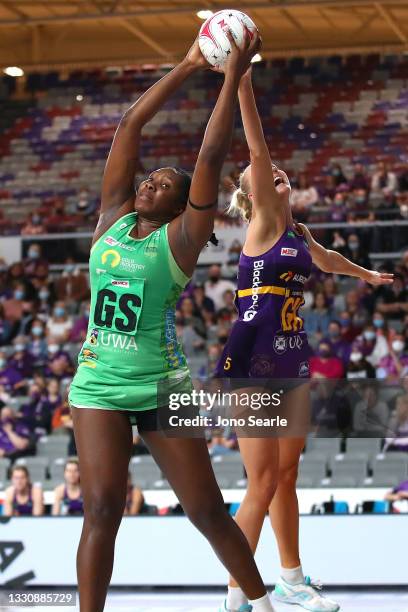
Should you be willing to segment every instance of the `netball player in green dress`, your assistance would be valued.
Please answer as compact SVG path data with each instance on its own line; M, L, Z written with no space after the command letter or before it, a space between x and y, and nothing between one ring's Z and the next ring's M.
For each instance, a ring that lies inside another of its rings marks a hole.
M273 610L246 539L227 512L213 473L204 438L169 438L157 426L159 388L191 390L191 381L184 356L175 334L175 306L181 292L193 272L200 252L212 234L221 169L230 145L239 81L259 47L259 37L246 41L244 49L237 49L230 36L232 52L226 67L224 83L208 124L191 182L186 173L176 168L162 168L155 171L135 190L134 183L140 153L142 129L189 76L207 66L196 42L183 61L145 93L124 115L117 130L107 162L103 179L101 212L90 255L91 310L87 337L79 356L79 366L71 387L70 396L80 465L85 517L77 558L81 612L99 612L103 609L112 571L115 540L126 502L128 466L132 451L132 422L136 423L151 453L176 493L188 517L207 538L218 556L243 589L255 610L264 612ZM143 563L143 553L128 558L137 573L138 562Z

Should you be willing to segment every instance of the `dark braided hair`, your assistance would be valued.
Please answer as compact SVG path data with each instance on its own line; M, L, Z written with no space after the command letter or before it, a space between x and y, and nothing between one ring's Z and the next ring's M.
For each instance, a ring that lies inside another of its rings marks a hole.
M182 178L181 189L181 199L187 203L189 195L192 180L189 174L183 169L179 167L172 167L173 171ZM217 246L219 242L215 235L214 231L209 240L210 243Z

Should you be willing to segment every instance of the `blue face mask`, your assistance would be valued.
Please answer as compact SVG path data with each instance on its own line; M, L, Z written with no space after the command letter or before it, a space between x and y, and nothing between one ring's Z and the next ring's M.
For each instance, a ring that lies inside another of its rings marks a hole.
M65 308L61 307L57 307L54 309L54 313L56 317L61 317L65 315Z
M371 341L375 339L376 337L376 335L374 331L370 330L365 330L363 334L364 338L368 341Z
M342 319L340 322L342 327L348 327L350 325L351 321L351 319Z
M74 264L68 264L65 266L65 270L68 274L72 274L72 272L73 272L75 268Z
M24 296L24 292L21 290L15 290L14 293L14 298L17 300L22 300Z
M6 360L4 358L0 358L0 369L3 369L6 364Z
M340 170L337 168L336 168L332 170L332 174L335 176L339 176L340 174Z
M41 336L43 334L43 330L42 327L36 326L32 328L32 334L35 336Z
M28 253L28 257L31 259L38 259L40 256L39 252L35 249L29 249Z
M375 319L374 318L373 323L376 328L383 328L384 324L384 320L382 319Z
M49 295L49 292L47 290L43 290L39 292L39 296L40 300L44 301L48 299Z
M23 352L25 350L25 346L22 344L16 344L14 348L16 353Z

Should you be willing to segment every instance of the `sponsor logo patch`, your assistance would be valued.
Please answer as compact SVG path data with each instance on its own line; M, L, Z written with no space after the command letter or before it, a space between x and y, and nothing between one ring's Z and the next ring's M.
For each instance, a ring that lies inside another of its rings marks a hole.
M108 249L102 253L101 258L102 264L109 264L111 268L118 266L121 260L121 256L120 255L116 250L112 249Z
M292 271L288 271L280 275L280 279L285 280L285 282L288 282L292 280L296 282L304 283L307 281L307 277L301 274L296 274Z
M250 321L254 318L257 313L256 311L246 310L248 311L245 311L243 318L244 321Z
M286 352L287 348L287 338L284 336L275 336L274 338L273 345L274 351L278 354L283 354Z
M87 348L84 348L82 352L83 357L87 359L98 359L98 356L91 350Z
M104 243L105 243L111 246L114 246L118 244L118 241L114 238L110 236L109 235L106 239L105 237Z
M129 281L123 280L111 280L111 283L112 285L122 287L129 288Z
M301 376L309 376L309 363L306 361L302 362L301 362L299 366L299 371L298 375Z
M298 253L298 250L293 248L286 247L282 247L281 250L281 256L285 256L296 257Z

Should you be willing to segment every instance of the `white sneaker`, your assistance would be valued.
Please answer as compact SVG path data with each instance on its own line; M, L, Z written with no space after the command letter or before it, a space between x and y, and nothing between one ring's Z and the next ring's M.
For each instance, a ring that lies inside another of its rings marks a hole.
M319 592L322 588L320 583L312 582L311 578L306 575L305 582L294 585L289 584L282 577L277 583L273 592L273 597L278 601L290 604L296 604L312 612L337 612L341 607L335 602L323 596Z
M240 606L240 607L237 611L229 610L226 606L226 599L221 607L219 608L219 612L251 612L253 608L252 606L248 604L244 604Z

